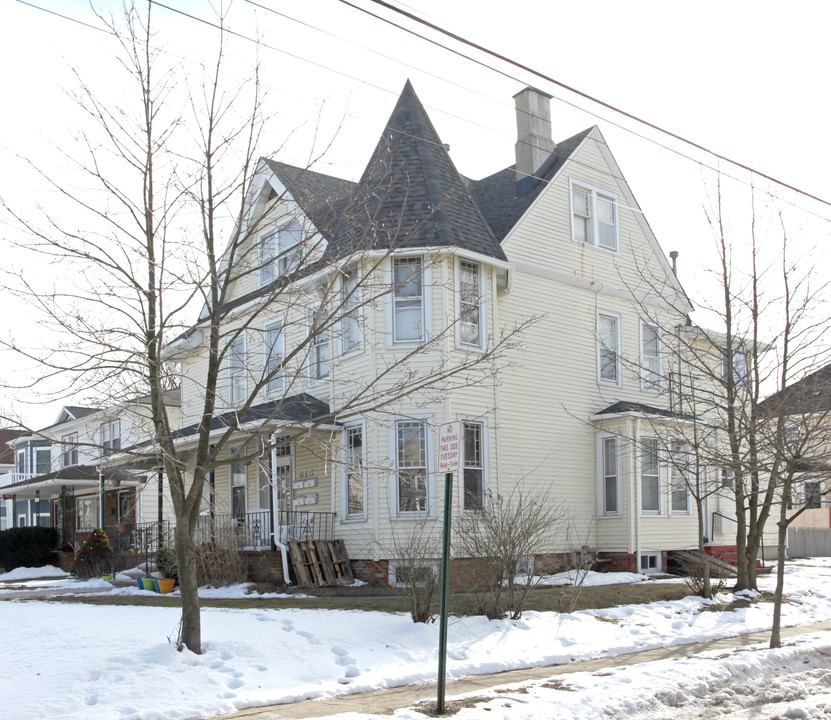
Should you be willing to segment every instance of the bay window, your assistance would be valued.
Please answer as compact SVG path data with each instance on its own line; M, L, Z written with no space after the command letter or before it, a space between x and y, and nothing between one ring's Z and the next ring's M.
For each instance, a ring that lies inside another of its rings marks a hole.
M425 513L427 509L427 440L425 423L416 419L396 422L397 494L398 513Z
M464 461L463 474L463 510L470 511L482 510L484 506L484 489L483 424L474 422L465 422L463 425L464 445L463 457Z
M459 340L462 345L481 347L482 343L481 334L482 330L481 313L481 297L480 264L465 260L459 260Z
M659 443L657 438L641 438L641 457L640 461L641 483L641 509L642 513L659 514L661 509L660 496L660 476Z
M393 258L393 272L392 276L393 286L392 298L393 330L393 342L417 342L425 339L423 277L422 259L418 257Z
M614 435L601 438L601 455L600 459L601 471L601 511L603 515L612 516L620 514L619 497L619 481L618 440Z

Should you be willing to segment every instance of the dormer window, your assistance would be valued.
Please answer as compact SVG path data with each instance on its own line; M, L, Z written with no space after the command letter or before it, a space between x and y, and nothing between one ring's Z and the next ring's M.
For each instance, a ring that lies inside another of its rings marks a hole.
M62 453L61 455L62 467L70 467L78 464L78 433L73 433L68 435L62 436L61 441Z
M260 237L259 250L260 285L266 285L278 276L291 273L299 266L302 254L302 228L300 223L292 222L276 230L263 233Z
M573 237L576 241L614 251L618 251L618 237L617 200L615 196L589 186L572 182L571 187L572 221Z

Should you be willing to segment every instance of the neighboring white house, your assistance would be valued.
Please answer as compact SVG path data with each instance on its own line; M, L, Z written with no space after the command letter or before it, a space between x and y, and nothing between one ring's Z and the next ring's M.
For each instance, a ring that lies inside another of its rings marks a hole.
M696 519L680 465L666 455L688 451L666 439L684 419L672 406L671 379L678 368L666 360L662 328L686 323L691 306L597 126L554 144L547 95L529 88L517 94L517 164L476 182L460 176L410 83L406 84L360 181L355 183L263 159L249 197L246 243L227 252L235 282L220 331L228 344L215 427L219 434L231 424L239 433L206 487L204 514L248 529L249 546L266 548L307 534L319 524L345 543L357 573L395 581L395 541L415 526L439 528L443 490L437 476L435 433L440 422L462 420L465 456L454 493L454 512L477 513L495 496L532 496L563 505L573 526L567 536L558 528L536 560L541 567L584 544L620 569L661 569L668 552L697 546ZM168 357L181 363L183 428L177 442L194 442L202 405L201 384L207 327L204 318L168 348ZM518 342L499 345L514 328L527 323ZM444 369L461 367L465 372L427 384ZM423 382L416 392L400 393L402 387Z
M156 543L160 522L169 516L169 492L163 489L161 507L158 472L137 473L108 468L108 458L123 449L149 440L152 436L146 399L139 398L108 409L67 406L62 409L55 423L36 432L23 435L7 442L15 456L15 468L3 490L16 509L12 526L44 525L59 528L62 546L71 547L96 527L103 527L116 543L135 550L147 543L138 541L138 534L146 532ZM172 393L169 400L171 411L178 413L178 393Z

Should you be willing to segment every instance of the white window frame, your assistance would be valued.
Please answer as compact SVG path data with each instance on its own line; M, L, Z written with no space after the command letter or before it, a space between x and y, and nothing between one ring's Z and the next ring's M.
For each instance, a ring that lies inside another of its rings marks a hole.
M325 382L330 376L332 363L330 337L330 326L315 329L316 321L322 312L320 305L309 310L307 319L309 336L308 357L308 375L310 384Z
M226 364L227 368L227 379L228 405L240 405L245 399L247 392L246 361L246 342L245 335L243 331L229 343L227 350Z
M100 429L102 454L106 457L121 449L121 434L120 419L116 419L102 424Z
M668 450L669 454L667 471L668 475L667 491L668 495L668 508L670 516L689 517L692 513L691 493L689 487L689 476L686 480L676 458L679 452L687 452L687 458L691 458L692 449L689 444L678 438L670 439ZM686 504L686 509L676 509L674 493L681 488L679 483L683 483L683 489L685 494ZM687 476L689 473L689 466L687 466Z
M582 244L590 245L614 253L619 253L619 210L620 204L617 195L583 182L570 179L569 184L569 191L571 234L573 240ZM611 207L614 216L613 227L613 245L600 243L600 231L601 225L610 225L601 220L598 209L603 202L608 203L607 207ZM578 208L574 198L576 189L587 195L587 215L581 213L579 217L588 219L586 237L584 238L579 237L575 217L578 217Z
M285 354L285 346L284 325L281 320L267 322L263 328L263 367L265 377L284 361ZM281 394L284 389L284 370L280 370L266 382L265 391L266 396L273 397Z
M487 423L481 418L466 418L461 418L463 447L459 485L459 506L464 514L473 514L485 509L488 485L488 462L489 452ZM467 508L465 501L465 473L466 469L478 469L481 474L480 484L481 508ZM479 449L480 457L478 466L469 465L466 450L466 425L475 425L479 427Z
M65 435L61 437L61 467L70 467L78 465L79 456L78 441L78 432Z
M342 446L343 460L342 486L343 490L343 512L344 522L366 521L367 517L367 485L366 434L365 425L362 421L347 425L344 429ZM356 475L360 477L362 494L361 507L361 512L351 512L350 507L350 479ZM353 453L350 447L350 433L355 431L360 432L361 440L360 453Z
M231 461L228 466L229 508L233 517L241 519L246 517L249 509L248 494L248 464L243 460L234 463L233 459L237 456L244 456L246 451L246 443L236 443L228 446L228 457ZM243 508L242 515L234 514L234 488L243 488ZM236 468L242 468L240 472L235 471ZM238 482L241 477L243 482Z
M393 460L394 470L391 481L392 499L395 518L401 519L424 518L430 518L435 516L434 500L435 496L433 463L432 440L433 434L430 430L430 422L428 418L420 417L400 417L394 419L391 429L391 456ZM401 460L399 452L399 425L409 423L419 423L424 431L424 465L401 466ZM424 469L425 497L425 506L423 510L402 510L399 477L400 470L405 470L410 467Z
M655 573L660 573L662 570L661 553L642 553L639 559L639 571L644 574ZM643 563L645 559L647 563Z
M621 517L622 513L621 450L618 436L613 434L603 434L598 439L598 462L599 488L598 495L599 517L604 518L614 518ZM607 478L615 477L616 508L611 510L607 508L608 499L606 490L607 486ZM611 442L614 446L614 456L616 465L614 475L607 472L606 461L606 446Z
M100 516L99 495L78 496L75 501L76 509L76 530L91 530L100 526ZM89 514L91 509L91 514L94 519L92 525L86 526L81 523L81 520ZM82 505L87 509L80 511Z
M470 349L484 350L486 331L486 309L484 284L485 268L482 263L457 256L455 265L456 285L456 315L458 322L456 335L457 341L457 346ZM476 268L476 291L477 295L475 303L465 300L462 284L463 265L469 265ZM466 311L476 316L477 332L477 337L475 341L465 340L465 323Z
M648 392L661 392L663 384L662 351L662 338L660 328L653 323L641 322L641 334L640 338L641 360L641 389ZM657 351L653 354L647 352L647 336L648 332L653 332Z
M621 315L604 311L598 311L596 328L597 336L597 372L598 382L605 385L617 386L621 386L622 375L621 352L621 344L622 330ZM600 324L605 317L614 320L615 324L615 346L613 349L606 346L603 340L603 332ZM615 379L608 379L603 377L603 370L604 366L603 359L604 352L610 351L614 353L614 357Z
M390 258L388 268L388 279L391 290L387 304L387 326L389 330L389 346L417 346L428 341L430 337L431 317L430 268L426 267L424 255L403 255ZM407 304L408 296L397 297L397 285L395 281L395 269L398 264L405 263L411 260L416 260L420 263L421 275L420 317L421 329L419 337L415 338L403 338L399 339L397 318L399 310Z
M291 273L299 266L302 256L303 235L304 231L302 223L293 219L282 224L275 229L270 229L260 234L258 240L258 262L260 287L265 286L279 276ZM297 232L297 241L290 245L286 240L293 232Z
M640 512L642 516L660 516L664 513L663 504L662 471L662 466L661 447L659 438L655 436L641 436L639 445L640 459L638 464L640 477L638 481L641 483L640 488ZM651 479L655 478L657 483L657 508L650 508L648 509L644 507L644 499L646 495L644 491L644 485L647 477ZM644 470L645 467L644 460L647 454L644 445L646 443L654 443L655 451L655 473L651 473L647 476Z
M341 274L340 283L340 301L341 307L340 334L340 345L341 355L345 357L361 353L364 348L364 341L362 328L361 291L361 276L357 267L353 267L344 270ZM354 342L350 344L346 340L352 336L348 329L351 325L356 337ZM350 292L349 281L354 276L354 284Z

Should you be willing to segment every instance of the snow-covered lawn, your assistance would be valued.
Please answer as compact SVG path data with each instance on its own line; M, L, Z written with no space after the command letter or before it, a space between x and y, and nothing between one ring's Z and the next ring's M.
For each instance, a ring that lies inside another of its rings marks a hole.
M209 717L247 707L435 681L438 626L413 624L407 615L355 611L203 609L203 655L175 651L179 611L175 608L83 605L16 600L0 604L2 701L3 715L16 718L133 718L137 719ZM831 639L818 636L774 653L763 649L633 665L598 674L578 673L562 677L567 690L537 684L461 711L457 718L487 718L697 717L712 713L717 699L722 711L745 712L746 692L791 703L766 715L757 707L749 715L731 714L720 717L820 717L831 705L831 691ZM691 596L679 602L665 602L567 614L527 612L520 621L491 621L476 617L450 620L448 674L453 677L613 655L635 650L716 638L770 628L771 605L755 604L730 612L704 612L707 603ZM790 600L783 609L785 625L831 620L831 563L824 559L789 565L785 584ZM62 579L35 581L24 572L16 579L29 586L109 592L108 587ZM424 718L408 709L397 711L398 718ZM772 589L774 576L761 580L762 589ZM126 588L114 591L123 594L144 592ZM222 590L225 597L245 590Z

